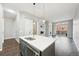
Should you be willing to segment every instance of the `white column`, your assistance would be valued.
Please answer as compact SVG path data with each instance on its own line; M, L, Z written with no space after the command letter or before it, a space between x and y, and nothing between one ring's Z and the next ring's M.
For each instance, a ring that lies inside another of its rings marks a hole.
M0 52L2 50L4 41L4 25L3 12L3 8L1 3L0 5Z

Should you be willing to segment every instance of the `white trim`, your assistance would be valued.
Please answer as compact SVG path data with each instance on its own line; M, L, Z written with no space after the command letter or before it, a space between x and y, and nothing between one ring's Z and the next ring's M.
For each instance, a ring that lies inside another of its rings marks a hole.
M19 43L20 43L19 40L19 38L15 38L15 40Z
M12 39L13 38L17 38L15 37L5 37L4 40Z
M67 18L61 19L60 17L61 20L56 19L51 22L59 22L64 21L73 20L73 18Z
M73 39L74 42L79 53L79 49L77 45L75 40Z

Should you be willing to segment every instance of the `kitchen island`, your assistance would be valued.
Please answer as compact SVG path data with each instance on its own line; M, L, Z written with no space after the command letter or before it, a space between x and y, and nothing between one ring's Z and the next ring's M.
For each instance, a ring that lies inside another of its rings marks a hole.
M55 55L54 47L54 43L56 39L57 38L48 37L37 35L28 35L30 36L26 36L20 37L20 43L21 53L22 55L31 56L35 55L44 56L50 56ZM24 52L23 53L23 51L24 51Z

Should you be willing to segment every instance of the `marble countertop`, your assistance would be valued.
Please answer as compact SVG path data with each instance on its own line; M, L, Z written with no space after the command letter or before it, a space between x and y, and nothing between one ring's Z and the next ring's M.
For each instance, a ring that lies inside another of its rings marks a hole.
M38 49L43 52L46 48L47 48L52 44L55 42L56 38L48 37L37 35L28 35L30 36L26 36L20 37L20 38L28 43L34 47ZM35 40L31 40L31 41L24 38L28 38L29 37L35 38Z

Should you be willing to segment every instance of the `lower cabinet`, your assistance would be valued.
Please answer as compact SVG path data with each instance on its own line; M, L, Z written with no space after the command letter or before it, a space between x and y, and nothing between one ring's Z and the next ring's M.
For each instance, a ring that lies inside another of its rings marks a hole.
M36 54L35 50L29 46L28 45L27 43L22 40L20 40L20 52L22 56L35 56ZM39 55L39 54L38 53L38 55Z
M23 41L20 41L20 51L21 55L26 56L27 54L27 47Z

